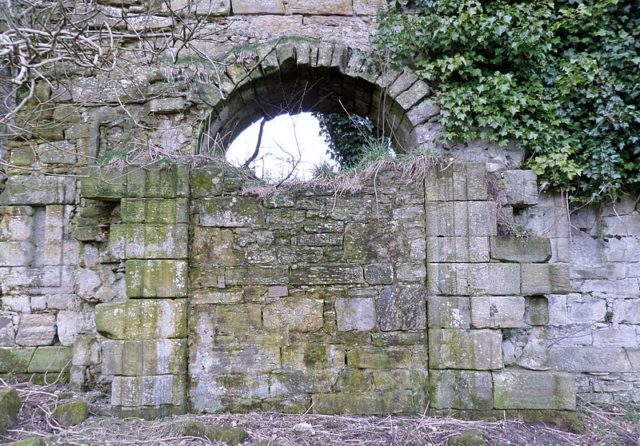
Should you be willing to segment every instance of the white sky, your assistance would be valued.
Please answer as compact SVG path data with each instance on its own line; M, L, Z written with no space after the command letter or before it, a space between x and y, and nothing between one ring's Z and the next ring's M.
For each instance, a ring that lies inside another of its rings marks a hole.
M329 157L325 140L320 134L319 123L309 112L293 116L286 114L278 116L265 124L261 146L258 157L252 164L253 169L260 178L277 181L285 177L291 170L294 162L300 160L295 173L295 177L301 180L310 180L314 165L326 162L336 165ZM235 165L241 165L250 157L254 150L257 142L259 130L259 120L241 133L232 143L228 149L226 155L227 160Z

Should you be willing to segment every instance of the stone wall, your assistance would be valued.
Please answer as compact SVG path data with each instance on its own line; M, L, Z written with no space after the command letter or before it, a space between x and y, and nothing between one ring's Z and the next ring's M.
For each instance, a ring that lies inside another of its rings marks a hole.
M58 83L39 82L34 97L14 119L4 149L8 182L0 180L0 376L69 381L78 388L101 386L110 392L116 413L158 415L186 411L251 410L381 413L436 411L573 409L574 399L603 402L640 400L639 298L640 294L640 211L637 198L626 198L616 206L586 207L570 212L563 196L539 195L535 173L517 169L524 157L516 148L501 149L481 141L447 147L435 143L440 127L429 87L408 70L395 71L376 63L367 51L380 1L206 1L170 3L186 12L186 24L199 23L207 38L197 39L174 62L160 52L150 59L132 39L119 42L124 57L115 71L99 72L65 66ZM468 161L409 185L386 172L359 194L339 196L308 189L263 200L242 192L241 179L214 166L195 169L155 160L160 156L200 163L215 142L262 116L285 110L302 83L316 86L295 108L333 110L343 103L348 111L371 117L403 148L420 147ZM169 30L168 12L149 3L99 1L93 21L136 32ZM526 237L498 238L498 225ZM115 167L97 168L117 153ZM143 165L118 169L131 160Z

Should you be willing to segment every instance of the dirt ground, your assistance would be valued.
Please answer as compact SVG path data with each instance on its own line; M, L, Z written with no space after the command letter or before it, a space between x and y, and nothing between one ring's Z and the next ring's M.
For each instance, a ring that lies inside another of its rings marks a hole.
M580 408L580 416L584 426L584 433L574 433L543 424L530 424L516 420L505 420L493 422L465 421L444 417L416 416L349 416L293 415L269 413L259 413L224 415L188 415L149 421L138 419L119 419L104 414L108 403L105 395L98 392L82 395L92 404L89 418L79 425L64 429L52 416L57 404L80 397L63 385L41 386L0 382L0 386L13 385L20 395L23 402L18 421L0 440L1 444L32 436L42 437L48 445L160 445L192 446L199 445L222 445L226 444L183 433L187 424L197 421L213 426L228 425L244 429L248 434L242 445L318 446L341 445L395 445L402 446L447 445L450 438L470 430L478 431L488 445L531 445L640 446L640 406L617 406L605 408L582 404ZM309 423L312 431L298 432L300 423Z

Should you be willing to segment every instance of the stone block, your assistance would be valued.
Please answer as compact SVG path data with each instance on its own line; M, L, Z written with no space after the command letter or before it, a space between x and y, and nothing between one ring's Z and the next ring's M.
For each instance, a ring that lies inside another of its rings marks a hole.
M0 241L31 241L33 234L33 225L34 221L33 216L34 212L32 207L26 206L8 206L6 207L0 207Z
M122 259L159 258L172 258L179 259L187 257L188 245L188 226L184 224L168 225L133 224L121 224L112 226L110 240L109 240L111 252L118 258Z
M89 416L89 406L86 401L80 400L76 401L67 402L60 404L55 408L53 416L56 421L61 425L65 427L69 427L77 425L83 422Z
M429 390L431 407L438 409L481 410L493 409L493 385L491 372L455 370L430 370Z
M524 324L525 306L525 301L524 297L518 296L478 296L471 298L471 322L473 327L478 328L515 328L520 327Z
M191 297L190 304L193 305L222 304L231 304L240 303L244 300L244 295L242 291L234 290L236 291L223 291L210 290L206 291L195 291Z
M63 141L48 142L37 146L36 151L40 162L47 164L61 164L72 165L76 163L76 147L68 141L63 140Z
M426 268L423 262L418 263L396 263L396 280L400 282L411 282L424 283L426 276Z
M576 393L574 377L567 373L540 371L533 371L517 369L506 369L500 372L493 372L494 390L494 403L496 409L524 409L555 410L576 410Z
M182 223L189 223L189 207L188 202L185 198L171 199L166 198L164 199L123 199L121 202L121 214L122 222L127 223L169 224Z
M389 285L393 283L393 268L391 264L383 263L378 263L364 266L364 275L366 282L370 285Z
M363 269L360 265L352 264L329 264L327 265L292 265L290 275L290 283L293 285L338 285L359 284L364 283Z
M371 263L376 263L391 260L390 249L392 243L392 235L389 231L385 231L378 223L369 223L351 222L346 225L344 236L344 258L348 261L353 261Z
M432 263L427 265L427 276L428 290L431 295L456 295L460 296L469 295L515 295L520 294L520 264L478 263L474 264Z
M330 369L338 372L345 367L345 360L346 356L345 347L341 345L320 343L310 343L302 345L289 345L282 348L282 366L284 369L305 370L309 368L318 369Z
M73 355L73 347L68 347L53 346L49 347L38 347L35 351L29 363L27 371L29 373L59 373L67 371L71 364Z
M95 318L97 331L107 338L120 340L182 338L186 338L187 322L186 313L187 307L186 300L140 300L138 301L128 301L121 303L106 303L97 305Z
M45 346L53 344L56 334L56 326L55 322L56 318L54 314L23 314L20 318L17 335L15 341L19 346Z
M564 294L570 292L571 286L569 279L569 268L567 264L535 264L523 263L521 269L522 291L522 295L550 294Z
M426 368L426 355L416 355L414 350L410 347L399 346L379 347L355 346L346 352L346 361L348 366L353 368L368 369L411 369L417 367L421 367Z
M550 320L549 313L549 305L547 297L543 296L532 296L526 298L525 315L525 322L530 325L536 326L543 325L548 325Z
M293 283L293 279L290 280L288 268L284 266L262 266L254 265L245 267L227 267L224 271L224 280L226 284L230 286L245 285L287 285L290 281Z
M638 303L637 299L622 299L613 301L613 320L618 323L629 324L640 324L640 306ZM605 303L604 299L599 302Z
M28 266L33 262L35 251L35 247L33 243L28 241L8 241L4 242L0 242L0 267L23 266Z
M462 201L458 202L426 202L426 235L429 237L483 237L494 236L497 234L496 203L489 201Z
M496 370L502 368L502 336L500 330L429 329L429 369L436 369Z
M509 262L532 263L543 263L548 261L552 257L551 244L549 238L531 237L515 237L511 238L493 237L491 240L491 258L497 260Z
M22 405L22 402L16 390L9 387L9 388L0 388L0 435L4 435L8 427L10 427L16 420Z
M603 229L603 235L616 236L640 236L640 212L638 211L625 215L606 217L602 217Z
M228 227L254 227L263 224L265 219L265 213L264 209L255 198L249 197L216 197L208 199L204 199L196 203L199 220L200 226Z
M429 296L427 303L428 313L428 326L432 328L457 328L464 329L470 327L470 298L466 296Z
M102 343L103 358L102 365L102 375L140 376L172 374L177 375L186 373L187 365L187 341L182 339L165 339L161 340L131 341L115 341L109 340Z
M111 399L111 405L117 407L159 406L164 405L182 406L185 402L186 384L184 377L173 375L157 375L155 376L129 377L119 376L114 377L112 382Z
M353 5L355 15L377 15L384 10L388 3L384 0L354 0Z
M489 262L489 237L426 237L426 257L428 262L433 263L457 263L461 262L468 263L480 263Z
M369 392L356 392L352 393L348 392L321 394L312 394L313 408L313 412L319 414L350 414L373 415L408 414L416 413L418 409L414 403L414 395L412 391L406 390L397 390L393 391Z
M280 0L232 0L232 7L234 14L285 14L285 9L284 2Z
M310 0L291 0L288 5L288 13L291 14L316 15L353 15L353 10L352 1L348 0L328 0L321 2Z
M508 170L500 173L507 196L507 203L516 208L538 204L538 192L537 175L532 170Z
M6 348L0 347L0 374L7 374L5 373L14 374L21 374L26 372L35 351L35 348Z
M188 266L186 261L172 260L129 260L125 262L127 293L127 297L132 298L166 298L187 297Z
M342 245L343 241L343 235L340 233L315 233L313 234L305 234L301 235L296 238L296 244L300 246L338 246Z
M426 307L427 293L424 285L401 285L394 287L387 287L381 290L379 296L376 300L376 306L380 329L384 331L407 330L424 330L426 326L427 311Z
M212 165L194 169L191 174L190 184L191 186L191 197L195 199L220 195L223 191L223 170L220 166Z
M579 373L617 373L630 372L634 369L630 360L629 351L623 347L611 346L592 346L588 345L580 346L567 346L553 345L549 348L548 357L548 364L551 369L561 371Z
M230 14L231 10L231 0L195 0L191 5L191 9L196 15L201 16L226 16Z
M173 98L163 98L153 99L148 103L149 107L149 111L153 113L160 114L177 113L185 111L189 104L184 98L177 97ZM150 23L148 17L143 18L146 20L145 26L148 30ZM161 26L159 28L166 27L166 23L165 26Z
M335 303L335 307L338 331L366 331L375 330L377 323L374 299L370 298L338 298Z
M433 172L426 176L425 181L426 200L431 202L436 201L484 201L488 199L487 176L486 168L484 163L455 163L442 172Z
M279 300L264 307L263 312L263 319L264 327L268 330L284 330L298 332L313 332L322 328L323 324L323 310L324 306L322 300L315 299L290 297Z
M78 332L78 313L74 311L59 311L56 318L56 324L58 340L64 346L73 346Z
M76 182L75 178L46 176L17 176L12 176L8 179L4 189L0 195L0 205L37 205L60 204L73 204L75 198Z

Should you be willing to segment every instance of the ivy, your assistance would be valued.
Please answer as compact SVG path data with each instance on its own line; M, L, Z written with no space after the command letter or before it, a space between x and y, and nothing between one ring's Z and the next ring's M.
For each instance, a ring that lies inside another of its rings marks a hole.
M535 1L513 0L478 1L474 0L415 0L411 8L391 10L381 17L374 45L381 57L400 65L409 65L434 88L440 107L445 140L471 140L479 138L504 144L514 141L528 152L528 167L535 169L544 185L569 192L574 199L583 202L617 198L623 193L640 193L640 9L637 0L547 0Z

